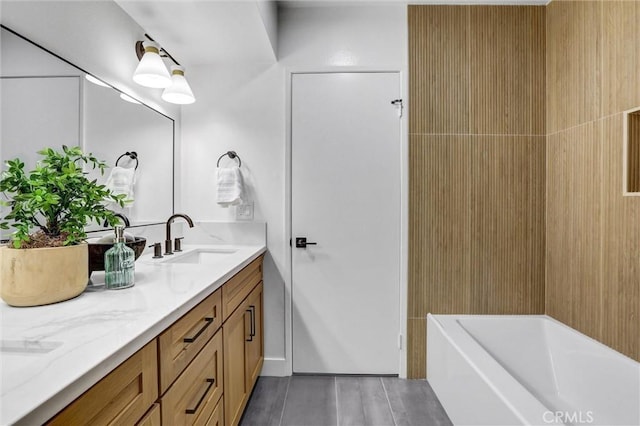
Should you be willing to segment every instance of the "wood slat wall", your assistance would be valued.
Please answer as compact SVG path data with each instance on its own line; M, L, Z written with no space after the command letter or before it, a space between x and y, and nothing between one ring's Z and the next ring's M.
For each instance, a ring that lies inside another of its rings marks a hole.
M544 7L454 6L409 6L410 91L410 233L408 359L408 377L425 377L425 313L546 313L640 361L640 197L622 196L623 111L640 106L640 1L555 1Z
M427 313L468 313L503 314L543 313L544 295L545 87L545 7L465 6L409 6L410 128L410 243L408 306L408 377L418 378L426 375L425 317Z
M640 216L640 197L623 197L623 111L640 106L640 1L553 1L547 8L547 109L548 137L547 142L546 257L546 313L635 359L640 360Z
M547 267L546 310L557 319L591 335L595 334L601 320L600 300L602 267L601 262L602 228L601 182L603 177L602 164L601 127L593 122L588 125L575 127L567 131L549 135L547 145L547 206L546 263ZM566 283L581 283L578 287Z
M409 36L409 76L410 80L409 117L410 133L421 134L469 134L469 83L470 79L469 54L469 11L468 7L409 6L408 12Z
M586 0L577 2L565 1L554 1L547 6L546 29L548 42L546 51L547 85L546 101L547 135L599 118L601 110L601 88L599 81L602 71L600 37L600 2Z

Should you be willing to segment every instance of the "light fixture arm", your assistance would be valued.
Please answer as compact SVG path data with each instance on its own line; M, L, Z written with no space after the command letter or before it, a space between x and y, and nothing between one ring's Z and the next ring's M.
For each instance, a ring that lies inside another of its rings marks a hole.
M139 60L141 60L145 52L143 44L143 41L137 41L135 47L136 54ZM167 57L176 65L180 66L180 65L165 49L161 47L160 50L161 54L159 55L162 57ZM149 40L153 42L155 42L155 40L145 33L145 37Z

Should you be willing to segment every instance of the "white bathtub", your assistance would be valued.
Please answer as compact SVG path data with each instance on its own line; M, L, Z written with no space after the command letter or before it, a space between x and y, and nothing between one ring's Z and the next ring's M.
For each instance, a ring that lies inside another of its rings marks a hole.
M454 425L607 425L640 425L640 364L627 357L547 316L485 316L433 315L427 316L427 378Z

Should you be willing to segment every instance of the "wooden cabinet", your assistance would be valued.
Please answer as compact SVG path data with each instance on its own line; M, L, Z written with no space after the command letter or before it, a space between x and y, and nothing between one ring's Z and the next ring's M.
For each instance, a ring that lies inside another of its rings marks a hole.
M161 334L158 339L160 367L159 375L160 387L160 394L164 393L178 376L184 370L220 327L222 323L221 300L222 289L218 289Z
M161 420L160 405L156 403L152 407L145 415L135 426L162 426Z
M222 288L222 293L223 315L225 321L246 298L252 290L262 279L262 265L263 257L261 256L252 262L231 278Z
M224 426L224 405L222 401L220 401L207 421L204 425L207 426Z
M247 299L247 305L250 316L250 338L246 340L245 359L245 364L247 387L250 393L259 375L262 368L264 358L263 337L263 286L262 281L252 292Z
M260 281L248 296L225 322L223 326L224 373L225 377L225 426L238 424L263 363L262 297L263 285Z
M185 425L206 424L213 413L222 396L224 387L222 353L222 333L218 332L212 338L161 398L161 404L163 424L168 425Z
M49 421L48 425L58 425L62 426L83 424L100 425L118 424L125 425L134 425L140 420L157 399L158 395L157 366L157 346L155 339L133 355Z
M179 425L218 426L238 424L263 364L263 307L262 256L260 256L140 350L49 421L51 425L87 424L98 425L175 426Z

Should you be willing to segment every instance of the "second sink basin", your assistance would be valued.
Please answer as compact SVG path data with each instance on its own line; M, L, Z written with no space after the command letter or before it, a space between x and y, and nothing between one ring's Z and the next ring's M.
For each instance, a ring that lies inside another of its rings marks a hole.
M164 263L173 263L196 264L212 264L238 251L234 249L229 249L199 248L183 254L179 253L175 253L173 257L165 260Z

